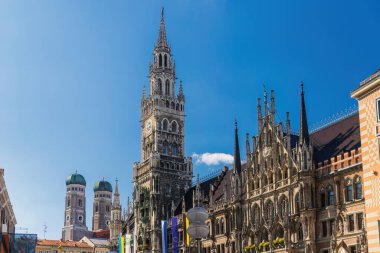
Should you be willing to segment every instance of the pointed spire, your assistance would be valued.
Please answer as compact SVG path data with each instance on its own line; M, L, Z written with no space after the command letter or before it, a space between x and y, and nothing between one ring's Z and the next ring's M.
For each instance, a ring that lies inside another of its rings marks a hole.
M114 208L120 208L120 201L118 187L118 180L117 177L115 181L116 181L114 196L113 205Z
M261 101L259 97L258 100L257 110L258 124L258 136L261 131L262 125L262 116L261 105Z
M274 124L275 118L275 101L274 94L274 90L271 90L271 106L270 104L271 108L271 120Z
M235 135L234 152L234 170L236 170L240 175L241 170L241 166L240 151L239 146L238 133L237 122L235 119Z
M247 159L248 157L251 152L250 148L249 133L246 133L246 149Z
M265 85L264 86L264 105L265 117L267 117L269 113L268 106L267 95L267 91Z
M161 18L159 34L158 38L157 47L168 47L166 36L166 32L164 18L164 7L162 7L161 12Z
M304 85L302 81L301 82L301 92L300 119L300 138L299 142L302 146L304 142L307 146L309 143L309 134L307 120L306 108L305 104L304 93Z
M144 84L143 91L143 100L147 99L146 98L146 88Z

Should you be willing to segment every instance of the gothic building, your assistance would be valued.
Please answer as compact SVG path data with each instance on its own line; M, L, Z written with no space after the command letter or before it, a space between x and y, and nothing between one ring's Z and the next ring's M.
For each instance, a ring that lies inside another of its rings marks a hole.
M184 141L185 121L185 98L181 81L177 92L176 89L176 80L175 65L170 46L167 42L164 19L164 14L162 10L158 40L153 52L154 58L149 68L149 91L147 95L144 87L141 105L141 161L134 164L133 172L134 190L133 196L134 200L134 216L135 232L141 245L154 252L160 251L161 226L160 221L167 218L170 214L173 204L178 202L191 185L193 173L191 158L185 157Z
M92 221L92 229L90 232L86 225L86 181L84 177L76 172L66 178L65 215L64 226L62 230L62 241L78 241L84 238L93 238L91 237L100 238L109 237L111 245L117 244L117 237L121 234L123 219L122 211L119 197L118 182L116 179L115 194L112 202L112 185L104 179L95 183L93 190L94 190L93 212Z
M333 252L368 252L365 219L365 204L362 186L363 174L359 118L357 111L311 133L308 126L304 87L301 82L299 133L292 132L288 112L285 122L279 122L277 118L274 93L264 94L263 103L258 98L257 113L258 133L251 138L246 133L245 150L246 163L242 164L239 143L237 123L235 121L234 152L234 163L231 169L225 167L220 174L192 186L192 160L184 157L184 96L182 83L180 83L178 95L175 90L175 65L166 36L164 17L162 12L158 41L154 51L154 60L149 69L149 96L144 89L141 104L141 162L134 164L134 180L133 209L123 227L123 232L135 235L135 247L137 252L161 252L161 235L160 220L169 221L168 234L169 252L173 252L171 225L171 217L177 217L179 221L178 227L180 252L184 253L194 249L194 244L187 242L185 221L186 212L199 201L209 211L209 235L200 242L203 253L284 252L328 253Z

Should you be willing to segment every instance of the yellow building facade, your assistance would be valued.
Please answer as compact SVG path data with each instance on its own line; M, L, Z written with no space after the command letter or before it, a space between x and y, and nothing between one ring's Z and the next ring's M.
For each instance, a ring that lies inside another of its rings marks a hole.
M94 248L89 245L88 244L83 242L67 241L63 242L59 240L38 240L36 246L36 253L92 253L94 252Z

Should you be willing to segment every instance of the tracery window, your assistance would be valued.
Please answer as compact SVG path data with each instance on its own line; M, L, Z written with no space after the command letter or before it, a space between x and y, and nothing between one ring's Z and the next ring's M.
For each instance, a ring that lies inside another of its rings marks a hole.
M162 65L162 56L163 55L159 54L159 67L163 66Z
M265 206L265 218L268 222L269 221L273 220L274 216L274 210L273 203L269 200Z
M287 208L288 205L286 197L283 197L280 203L280 214L281 218L282 218L286 217L287 213L288 209L287 211L288 206Z
M167 67L167 55L165 53L164 60L164 66Z
M167 131L168 129L168 120L166 119L165 118L162 122L163 127L162 127L164 131Z
M162 81L159 77L158 82L158 92L161 96L162 92Z
M297 210L294 210L298 213L300 210L300 206L301 208L300 203L300 196L298 192L295 196L295 209Z
M260 222L260 209L258 205L256 205L253 207L252 214L252 220L255 222L253 223L258 225Z

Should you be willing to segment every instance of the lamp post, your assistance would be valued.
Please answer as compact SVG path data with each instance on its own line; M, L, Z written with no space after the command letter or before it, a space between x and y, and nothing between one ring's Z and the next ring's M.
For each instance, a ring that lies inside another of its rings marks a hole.
M191 208L187 213L187 217L189 221L189 226L187 230L188 233L190 237L196 240L198 245L198 253L200 253L200 240L203 238L207 237L208 233L209 233L209 229L205 222L208 218L208 213L206 209L200 206L200 192L199 177L199 173L197 176L196 197L196 202L195 207Z

